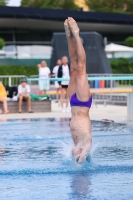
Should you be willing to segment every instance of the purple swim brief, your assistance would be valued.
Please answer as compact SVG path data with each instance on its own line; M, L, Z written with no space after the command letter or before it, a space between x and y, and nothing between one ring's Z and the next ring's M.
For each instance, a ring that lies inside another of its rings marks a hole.
M78 99L76 93L72 95L70 101L71 108L73 106L86 107L90 108L92 103L92 96L90 96L90 98L87 102L83 102L79 100Z

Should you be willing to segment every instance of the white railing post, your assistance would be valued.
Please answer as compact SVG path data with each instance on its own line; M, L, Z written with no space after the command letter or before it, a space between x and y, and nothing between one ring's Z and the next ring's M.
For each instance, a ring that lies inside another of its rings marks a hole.
M9 76L9 86L11 87L12 86L11 79L13 77Z

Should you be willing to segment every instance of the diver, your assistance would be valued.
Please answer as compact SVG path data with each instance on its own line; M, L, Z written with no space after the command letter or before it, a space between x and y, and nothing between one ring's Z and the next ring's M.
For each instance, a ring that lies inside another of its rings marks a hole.
M87 77L86 74L86 56L84 48L81 39L79 35L79 28L76 22L73 18L69 17L65 20L64 25L67 41L70 60L71 65L70 66L70 79L68 87L68 93L70 101L72 117L70 124L70 126L72 137L74 142L74 146L72 150L72 154L76 159L78 163L82 163L86 158L91 148L92 144L91 127L91 123L89 115L89 111L92 103L92 97L90 93L90 90Z

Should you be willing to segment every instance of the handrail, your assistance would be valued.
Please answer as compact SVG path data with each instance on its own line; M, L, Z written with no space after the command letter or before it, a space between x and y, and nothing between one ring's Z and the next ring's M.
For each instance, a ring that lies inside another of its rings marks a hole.
M113 76L106 77L102 76L104 77L88 77L88 81L104 80L115 80L113 81L120 80L133 80L133 76L123 76L119 77L121 76L117 76L111 77ZM29 78L26 80L31 81L45 80L56 81L68 81L71 79L69 78Z
M0 80L2 80L3 84L4 82L6 86L7 85L12 86L13 85L12 82L13 84L15 79L15 83L17 79L18 80L21 78L25 78L23 77L27 78L27 76L23 75L0 75Z
M0 78L7 78L14 77L12 78L19 77L24 77L22 76L26 77L28 76L22 75L0 75Z

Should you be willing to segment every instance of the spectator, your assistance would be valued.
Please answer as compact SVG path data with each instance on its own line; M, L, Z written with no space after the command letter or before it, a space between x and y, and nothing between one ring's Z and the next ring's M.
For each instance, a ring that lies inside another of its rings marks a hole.
M60 81L58 82L61 88L61 94L60 101L62 109L62 112L69 112L68 106L69 102L68 91L68 87L69 81ZM62 59L62 65L59 67L58 72L58 78L69 78L70 76L70 66L68 64L68 58L65 56L63 56ZM65 95L66 92L66 108L63 107L63 106Z
M23 78L19 81L21 82L19 86L18 87L18 92L19 106L19 113L22 113L22 101L27 101L28 103L28 111L29 113L33 113L33 111L31 109L31 104L30 91L30 87L27 83L27 79L25 78Z
M39 78L49 78L50 76L50 70L47 66L46 62L44 61L42 61L40 65L39 63L38 67L37 65L39 73ZM39 84L40 94L42 95L46 94L46 91L49 90L49 80L39 80Z
M61 60L59 58L57 61L57 65L53 68L53 72L55 76L55 78L57 78L58 72L58 70L61 64ZM56 102L58 103L59 92L60 90L60 86L58 82L59 81L55 81L56 95Z
M11 113L11 110L8 109L7 100L7 94L5 89L1 81L0 82L0 102L4 103L3 104L4 109L4 113L7 114ZM0 114L2 114L3 113L1 109L0 110Z

